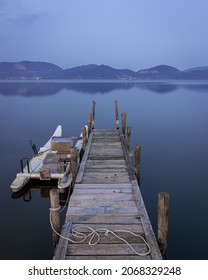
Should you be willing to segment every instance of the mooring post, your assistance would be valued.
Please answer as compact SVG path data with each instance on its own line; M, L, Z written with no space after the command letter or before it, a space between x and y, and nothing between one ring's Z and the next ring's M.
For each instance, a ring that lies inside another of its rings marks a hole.
M118 102L116 99L115 103L115 107L116 119L116 129L119 129L119 124L118 111Z
M140 186L140 156L141 150L140 145L135 145L134 154L134 171L137 178L138 183Z
M59 240L59 236L57 233L57 232L60 233L60 222L59 205L59 190L57 189L51 189L50 192L50 206L51 204L50 213L50 220L52 228L53 247L55 250L56 245L57 245Z
M72 185L74 185L77 175L78 169L78 161L77 163L78 157L78 152L77 147L76 149L75 147L71 149L71 164L72 180Z
M126 112L124 112L121 114L122 120L122 131L125 137L126 131Z
M92 108L92 129L94 129L94 125L95 115L95 107L96 103L93 99Z
M131 127L127 127L127 133L126 142L129 153L130 151L130 145L131 131Z
M93 118L92 113L89 113L88 116L88 138L90 134L92 129L92 120Z
M158 195L158 244L162 255L164 259L166 259L167 249L167 243L168 229L168 225L169 207L169 194L166 192L160 192Z
M87 132L86 127L85 125L82 129L82 136L83 146L83 150L85 150L87 143Z

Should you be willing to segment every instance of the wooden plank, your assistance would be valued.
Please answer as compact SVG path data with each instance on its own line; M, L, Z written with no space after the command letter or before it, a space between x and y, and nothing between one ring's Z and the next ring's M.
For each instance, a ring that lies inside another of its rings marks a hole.
M110 143L105 145L104 146L102 142L94 144L91 145L91 150L95 151L99 151L97 152L104 150L109 151L107 150L111 151L113 150L118 151L122 151L122 146L121 142L113 143L112 144Z
M114 179L112 180L119 179L126 179L128 183L129 182L130 182L128 175L128 173L126 172L116 173L116 172L105 174L107 173L92 173L84 172L83 179L84 180L88 180L89 178L89 182L90 181L94 180L95 183L98 178L98 180L101 179Z
M108 193L106 194L119 193L132 193L132 189L128 188L123 188L107 189L101 188L97 189L93 188L94 189L74 189L73 192L74 195L87 194L96 194L98 193L103 194Z
M138 214L138 209L135 207L125 207L127 208L119 207L121 208L117 207L113 208L114 207L101 207L89 208L73 207L71 206L67 211L67 215L96 215L113 214L117 214L121 215L121 214L125 215L129 215L130 214L134 215Z
M113 133L114 134L118 134L118 130L112 129L95 129L95 135L99 135L103 133L103 134L108 133L108 134Z
M116 141L118 142L106 143L105 142L105 148L116 148L117 150L118 148L122 149L122 145L120 141ZM94 149L103 148L104 148L103 146L103 142L102 141L98 141L95 143L96 142L92 142L91 147L92 149L96 148Z
M120 201L118 200L124 201L129 200L133 200L135 199L133 194L131 193L115 193L111 194L100 194L84 195L86 194L80 195L72 195L70 199L71 201L74 200L81 200L79 199L86 200L92 200L90 201L97 200L115 201Z
M84 180L85 178L85 180L89 179L90 181L99 179L114 179L112 180L119 179L128 179L127 182L123 182L126 183L130 182L129 177L127 172L115 172L107 173L103 172L99 173L97 172L93 172L87 173L89 172L84 172L83 179ZM96 181L93 182L96 183Z
M96 184L92 183L83 183L83 185L81 184L76 185L76 188L74 188L74 192L76 190L88 190L88 189L93 191L94 190L104 189L107 190L115 190L115 192L122 192L122 190L124 190L123 192L128 192L128 190L132 190L132 186L128 186L129 183L115 183L115 187L114 184L110 183L109 184L107 183Z
M111 139L111 142L119 142L119 136L117 135L106 135L108 134L104 135L95 136L93 140L94 142L98 142L103 141L110 142Z
M92 140L94 131L92 131L89 137L88 141L84 154L82 161L80 165L76 180L76 182L80 182L82 181L83 173L84 175L85 166L87 161L88 155L90 151L91 145Z
M97 200L99 201L83 200L72 200L74 201L69 201L68 207L76 207L87 208L104 207L114 207L112 208L120 207L118 208L124 207L122 208L135 207L137 210L136 206L135 201L115 201L111 202L109 201L105 201Z
M108 136L118 136L118 134L119 136L118 131L112 130L111 132L110 130L108 131L98 130L100 131L96 130L98 131L95 130L95 137Z
M135 255L135 254L130 247L126 244L98 244L94 246L91 246L87 244L68 244L67 255L86 255L90 256L99 255L104 255L113 256L118 255L123 256L128 255ZM131 243L132 247L137 251L142 254L145 254L148 250L147 246L145 244L141 243Z
M91 147L91 151L90 152L99 153L103 154L101 153L112 153L110 152L114 153L118 152L122 152L122 148L118 147L119 148L116 148L112 146L107 147L104 146L100 147Z
M117 255L112 256L104 255L100 256L100 255L93 256L83 255L72 255L74 256L67 255L66 258L66 260L151 260L151 257L149 255L145 256L131 255L121 255L123 256Z
M107 135L108 137L108 135L111 136L118 136L119 134L117 129L117 131L115 130L107 130L105 131L101 129L100 130L96 130L94 131L95 135L95 137L98 137Z
M103 133L103 134L107 133L111 134L109 133L117 134L118 130L112 129L95 129L96 136L97 135L99 135Z
M86 183L95 183L93 182L102 183L127 183L129 182L129 178L127 176L123 177L117 177L119 176L103 178L99 177L86 176L83 178L83 182Z
M69 240L63 239L65 238L60 237L58 245L56 246L54 255L53 259L56 260L61 260L65 259L67 251L68 241ZM70 236L71 222L67 222L67 223L63 225L61 233L61 236L68 237Z
M106 138L101 137L99 138L94 138L93 140L93 144L96 143L120 143L119 138L118 137L114 137L108 138L110 137Z
M122 159L123 157L123 153L111 152L108 153L104 151L103 153L99 152L97 153L93 152L89 154L89 159L104 159L102 160L109 159Z
M124 171L125 172L117 172L113 170L110 172L106 174L105 172L96 172L96 169L94 172L90 172L90 173L86 171L84 172L84 176L83 176L85 179L88 175L90 178L95 177L102 178L123 177L127 177L128 179L128 172Z
M102 138L115 138L119 137L119 133L117 132L111 131L113 132L99 132L99 133L95 131L94 133L95 133L94 139L95 137L95 139Z
M100 160L104 159L102 160L109 159L122 159L123 157L123 153L114 152L110 152L108 153L104 151L102 154L101 152L97 153L93 152L89 154L89 159L102 159Z
M162 259L162 256L158 246L158 244L155 237L154 232L151 225L145 206L140 190L138 186L137 180L133 180L131 181L132 185L135 199L140 215L141 215L141 220L143 225L146 238L151 248L151 258L154 259Z
M117 165L126 166L126 161L123 159L114 159L116 160L110 159L101 160L97 159L90 159L88 158L87 162L87 166L94 165Z
M100 138L114 138L119 137L119 133L117 132L118 133L112 132L101 132L97 133L95 130L95 139Z
M100 188L105 188L105 189L109 188L113 189L112 188L116 189L114 188L128 188L132 189L132 186L130 182L129 183L125 183L113 184L86 184L88 183L84 184L85 183L79 184L75 184L74 190L75 189L79 189L77 188L82 189L83 187L83 189L87 188L85 189Z
M93 231L91 230L98 230L101 232L106 232L107 230L115 232L118 231L128 231L132 232L136 234L142 234L144 231L141 223L130 225L132 224L105 224L95 223L89 224L81 223L83 224L78 224L74 221L72 221L72 226L76 226L77 230L82 233L89 233ZM128 235L133 235L130 233L128 233Z
M128 225L141 223L140 217L139 214L135 215L117 215L113 214L109 215L105 214L107 215L67 215L66 218L66 222L71 221L78 223L93 224L91 223L108 224L117 224L115 223L122 224L128 224Z
M101 160L103 161L97 164L94 162L90 162L92 163L87 162L85 169L125 169L123 170L127 171L127 166L124 164L122 164L116 163L116 159L115 162L115 164L108 162L105 161L107 160Z
M120 178L121 179L117 178L113 179L109 178L111 179L96 179L97 184L98 183L128 183L129 181L128 179L124 179ZM84 179L83 182L86 183L92 183L96 180L95 179L89 180Z
M125 158L129 174L129 176L131 180L135 180L136 178L134 173L134 169L131 161L129 156L127 144L126 143L124 137L122 133L120 133L120 137L123 147L124 158Z
M106 235L106 231L103 230L103 232L99 231L98 233L100 237L99 244L123 244L124 242L120 239L115 236L111 233L109 231L108 235ZM143 239L137 236L135 236L129 233L123 232L116 232L116 234L119 237L124 239L131 244L132 243L142 243L144 242ZM71 232L70 233L68 237L71 240L76 242L81 240L80 239L73 236ZM84 244L88 244L91 237L90 237L81 243ZM97 236L95 236L92 241L96 243L97 240L98 242ZM145 238L144 237L144 233L140 233L141 237ZM90 234L90 232L85 232L85 234ZM71 243L70 241L69 243Z
M119 173L123 174L124 173L128 175L128 172L126 168L114 168L113 166L111 167L107 167L109 168L103 167L104 168L95 167L85 168L85 173L106 173L106 174L110 173L114 173L119 174Z
M123 158L123 156L113 155L108 155L104 157L103 155L95 155L97 156L90 155L88 159L89 160L95 161L98 160L102 160L103 162L103 163L107 160L119 160Z

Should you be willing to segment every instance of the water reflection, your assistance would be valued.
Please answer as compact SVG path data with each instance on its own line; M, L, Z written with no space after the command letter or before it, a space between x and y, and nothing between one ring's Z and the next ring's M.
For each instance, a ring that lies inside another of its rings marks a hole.
M0 83L0 94L6 96L21 96L28 97L39 96L39 97L43 96L47 96L51 95L56 94L62 90L63 86L62 84L53 83L49 83L23 82L22 83L18 82L15 82L11 83Z
M161 84L155 83L139 83L135 85L138 86L136 87L143 90L147 90L162 94L172 92L178 89L179 87L179 85L175 84L169 84L161 83L163 84L159 83Z
M9 96L22 96L27 97L40 96L48 96L56 94L65 89L70 90L77 92L85 93L94 95L95 94L106 94L116 90L128 90L134 88L141 90L146 90L160 94L164 94L176 91L179 88L185 88L189 90L208 92L208 84L187 84L183 83L183 84L167 82L118 82L110 82L104 81L96 82L79 82L56 82L58 81L48 82L44 81L40 82L29 82L0 82L0 95Z
M155 231L157 230L157 192L166 191L170 193L170 222L168 246L168 259L207 259L208 246L207 241L208 227L205 222L208 209L207 201L208 191L207 187L208 175L207 171L208 161L208 150L207 146L208 136L208 116L207 112L208 94L208 81L176 81L150 82L146 81L134 82L94 82L74 82L42 81L40 82L0 82L0 98L1 102L0 111L0 131L2 132L0 140L1 168L1 182L0 195L2 199L0 216L3 227L8 230L2 230L0 235L2 242L0 254L0 259L51 259L53 255L52 249L51 230L49 222L49 209L50 205L49 194L51 187L57 187L56 183L47 185L42 182L33 182L20 194L13 194L11 199L10 185L19 169L19 158L24 155L30 158L32 152L27 140L32 138L38 148L46 141L56 125L62 124L64 131L64 135L78 135L86 119L90 109L92 100L96 101L96 106L95 128L110 128L115 127L114 101L118 98L119 110L127 111L127 121L132 127L131 148L136 144L140 144L142 148L141 169L141 189L148 213ZM193 226L192 219L199 220L204 229L200 233L201 243L195 242L199 229ZM62 206L65 202L67 194L60 194ZM61 217L63 226L66 214L62 212ZM190 241L193 245L190 252Z
M50 198L50 190L54 188L57 188L57 181L55 180L51 180L50 183L46 182L41 182L41 184L39 180L33 180L29 183L19 191L17 192L13 192L11 196L12 199L21 199L25 202L29 202L32 201L34 192L39 192L41 198ZM65 193L60 193L59 196L60 202L60 206L64 206L66 204L70 194L67 190Z

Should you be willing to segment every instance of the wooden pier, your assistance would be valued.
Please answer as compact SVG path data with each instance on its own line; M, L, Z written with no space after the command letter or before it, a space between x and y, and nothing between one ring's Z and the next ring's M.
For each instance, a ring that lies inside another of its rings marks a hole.
M61 236L55 250L54 259L70 259L74 260L91 259L118 259L127 259L132 260L141 259L145 260L154 259L163 259L156 239L145 207L132 163L129 154L128 144L125 137L124 130L117 128L113 130L107 129L92 129L76 179L68 206L65 223L61 231Z

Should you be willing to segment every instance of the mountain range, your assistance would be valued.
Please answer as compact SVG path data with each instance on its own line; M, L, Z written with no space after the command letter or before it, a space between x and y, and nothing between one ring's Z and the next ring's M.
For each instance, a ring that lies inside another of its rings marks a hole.
M57 79L88 80L152 80L169 79L176 80L189 79L187 80L194 79L204 80L208 79L208 66L200 67L193 68L182 71L174 67L166 65L161 65L153 67L148 69L144 69L137 71L133 71L129 69L116 69L106 65L100 65L92 64L84 65L66 69L62 69L62 68L54 64L45 62L20 61L22 62L0 62L0 80L30 79L38 80L41 79Z

